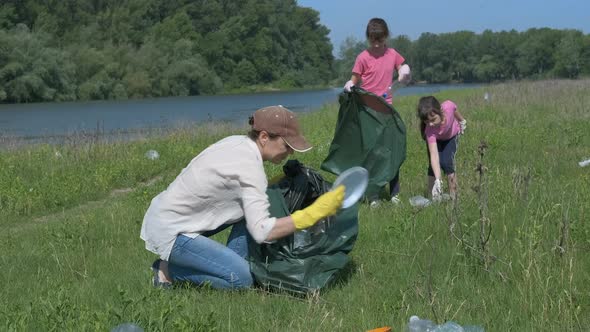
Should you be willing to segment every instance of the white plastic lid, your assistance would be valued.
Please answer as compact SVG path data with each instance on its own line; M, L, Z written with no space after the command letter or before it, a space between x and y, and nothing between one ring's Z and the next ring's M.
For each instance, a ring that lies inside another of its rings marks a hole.
M343 203L341 208L347 208L353 205L363 196L368 184L368 177L369 173L365 168L358 166L348 169L340 174L337 178L333 184L332 189L336 188L340 185L345 185L345 195Z

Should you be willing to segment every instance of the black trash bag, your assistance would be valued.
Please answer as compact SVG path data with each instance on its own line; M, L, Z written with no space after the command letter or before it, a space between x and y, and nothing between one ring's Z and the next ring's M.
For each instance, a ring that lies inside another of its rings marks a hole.
M361 166L369 171L369 182L364 197L371 199L378 197L381 190L395 177L406 157L406 130L405 125L398 112L382 98L362 89L354 88L351 93L341 93L339 97L340 107L334 137L331 143L328 155L321 165L321 169L337 175L354 166Z
M249 255L250 269L258 285L271 290L284 290L300 294L304 294L324 288L334 280L338 272L343 270L350 260L348 254L352 249L358 234L358 208L356 204L351 207L340 211L337 215L324 219L308 229L300 231L269 244L258 244L253 241L249 241ZM330 189L331 184L323 179L319 173L303 165L296 160L289 160L283 168L285 176L280 182L269 187L267 191L269 198L271 215L278 218L289 215L293 212L309 206L319 196Z

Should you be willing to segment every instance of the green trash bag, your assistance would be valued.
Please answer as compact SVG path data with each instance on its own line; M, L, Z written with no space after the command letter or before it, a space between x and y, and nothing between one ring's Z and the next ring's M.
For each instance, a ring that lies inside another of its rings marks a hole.
M348 254L352 249L358 234L358 209L356 204L351 207L340 211L337 215L324 219L312 227L300 231L269 244L258 244L253 241L249 241L249 258L250 268L255 280L260 286L272 290L284 290L295 293L304 294L322 289L329 285L346 266L349 262ZM267 191L270 202L270 212L272 216L279 218L289 215L293 212L309 205L319 196L330 189L331 184L325 181L319 173L301 164L296 160L289 160L283 168L286 176L278 183L269 187Z
M395 177L406 157L406 128L398 112L382 98L361 89L356 88L350 93L341 93L339 97L339 110L334 137L331 144L328 155L321 165L321 169L337 175L354 166L361 166L369 171L369 183L364 197L372 199L378 197L382 188Z

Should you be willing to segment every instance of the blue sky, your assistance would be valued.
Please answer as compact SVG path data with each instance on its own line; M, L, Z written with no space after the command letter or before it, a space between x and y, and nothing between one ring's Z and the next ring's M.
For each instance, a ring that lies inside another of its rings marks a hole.
M387 21L392 36L407 35L414 41L424 32L440 33L464 30L480 33L486 29L494 31L511 30L524 31L530 28L548 27L558 29L576 29L590 34L590 0L425 0L412 0L406 1L381 0L298 0L299 6L312 8L320 12L320 22L331 30L330 37L334 46L334 53L338 56L340 44L350 35L358 40L365 40L364 33L369 18L380 17Z

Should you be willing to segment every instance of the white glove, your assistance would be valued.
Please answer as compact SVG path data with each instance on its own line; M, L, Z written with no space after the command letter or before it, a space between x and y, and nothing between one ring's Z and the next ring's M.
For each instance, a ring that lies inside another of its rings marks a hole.
M398 71L398 81L402 83L407 83L410 81L411 77L410 67L406 64L405 64L401 66Z
M464 118L463 120L459 122L460 126L460 134L463 135L466 129L466 124L467 122Z
M347 81L344 87L344 91L349 92L351 92L352 87L355 85L352 80Z
M442 187L442 182L440 179L436 179L433 186L432 191L432 200L436 202L440 202L442 198L442 192L443 194Z

